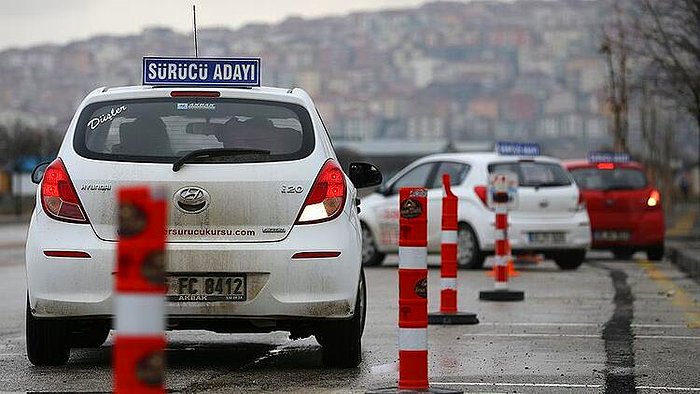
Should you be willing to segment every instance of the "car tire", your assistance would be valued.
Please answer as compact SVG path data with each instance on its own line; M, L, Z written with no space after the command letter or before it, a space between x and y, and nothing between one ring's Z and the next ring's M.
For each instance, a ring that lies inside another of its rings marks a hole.
M347 320L333 321L325 324L321 331L317 336L317 340L322 346L322 362L325 367L336 368L356 368L360 363L362 359L361 348L361 339L364 329L366 313L366 288L364 271L362 269L358 286L358 292L353 317Z
M457 260L459 267L466 269L482 269L486 255L480 249L477 236L471 226L465 223L460 223L458 228L457 241L458 248L457 253Z
M110 331L110 326L109 322L103 322L88 322L89 326L85 326L71 327L70 334L70 342L72 348L93 348L100 347L106 340Z
M559 252L553 256L556 264L562 270L575 270L579 268L585 259L586 251L584 250L575 250L571 251Z
M366 224L362 222L361 224L362 234L362 266L375 266L379 265L384 261L386 254L381 252L378 250L374 236L372 232Z
M665 250L664 244L660 244L649 248L646 251L648 261L649 260L654 261L658 261L662 260L664 256Z
M58 320L49 320L37 319L32 315L29 301L27 298L26 315L26 348L29 361L36 366L54 366L66 364L70 356L70 350L68 326L67 322Z
M627 248L618 248L620 249L616 249L612 250L615 259L620 260L630 260L634 254L635 252L634 250Z

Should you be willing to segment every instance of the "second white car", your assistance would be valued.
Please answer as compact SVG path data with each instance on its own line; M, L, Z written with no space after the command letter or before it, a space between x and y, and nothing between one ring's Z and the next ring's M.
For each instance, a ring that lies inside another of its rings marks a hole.
M518 194L518 205L509 214L509 238L514 253L542 253L553 259L561 269L576 269L581 265L591 241L589 218L579 190L558 159L544 156L512 156L489 153L455 153L430 155L412 163L398 173L377 191L362 200L362 211L360 215L363 233L363 264L376 265L381 263L387 253L395 253L398 249L398 192L400 188L411 186L428 188L428 248L430 253L440 253L441 234L442 174L450 174L453 192L459 197L458 261L461 267L477 269L481 268L486 257L493 253L495 241L495 214L487 205L487 189L489 173L507 171L517 174L519 183Z

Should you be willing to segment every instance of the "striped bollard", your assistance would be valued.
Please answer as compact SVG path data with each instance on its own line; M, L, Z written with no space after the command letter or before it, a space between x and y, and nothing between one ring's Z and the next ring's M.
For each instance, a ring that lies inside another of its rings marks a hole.
M113 353L114 393L165 393L165 363L164 350L166 345L165 328L165 246L166 202L162 195L152 197L147 187L131 187L119 189L119 240L117 250L117 268L115 290L116 335Z
M446 325L469 324L478 324L479 321L475 313L458 311L458 298L457 273L458 269L457 258L458 220L458 197L452 192L449 174L443 174L443 185L445 194L442 200L442 217L441 274L440 311L428 314L428 323Z
M516 277L520 275L518 271L515 269L514 260L516 257L513 256L509 243L506 250L507 262L507 274L508 278ZM494 264L491 271L487 271L487 275L495 278L497 274L498 264Z
M495 226L496 230L495 251L495 273L494 290L490 291L481 291L478 297L482 300L497 301L519 301L524 300L524 292L517 290L510 290L508 286L508 280L509 276L508 267L508 263L511 258L510 253L510 247L508 239L508 231L507 207L503 205L495 206Z
M428 378L427 319L427 214L427 190L423 188L400 188L399 200L399 314L398 318L399 332L399 371L398 388L392 388L368 391L368 393L424 392L445 393L459 393L463 392L446 389L430 388Z

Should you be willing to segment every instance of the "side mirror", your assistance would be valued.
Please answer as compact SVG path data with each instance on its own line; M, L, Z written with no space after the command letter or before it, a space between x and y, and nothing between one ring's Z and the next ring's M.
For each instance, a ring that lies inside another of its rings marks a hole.
M32 183L39 184L42 180L46 169L50 163L51 162L43 162L36 166L33 170L31 176Z
M357 189L380 185L383 179L381 171L373 165L369 163L357 162L352 162L349 167L349 178Z

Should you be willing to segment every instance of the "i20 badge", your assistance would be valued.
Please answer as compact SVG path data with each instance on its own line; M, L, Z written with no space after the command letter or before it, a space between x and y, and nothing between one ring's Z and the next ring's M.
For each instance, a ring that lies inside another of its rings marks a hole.
M190 214L196 214L204 211L208 206L210 202L210 196L207 191L199 187L194 186L190 186L179 189L174 195L173 200L176 207L182 212Z

